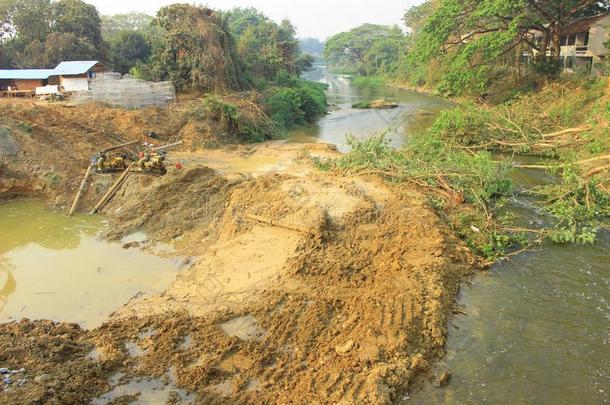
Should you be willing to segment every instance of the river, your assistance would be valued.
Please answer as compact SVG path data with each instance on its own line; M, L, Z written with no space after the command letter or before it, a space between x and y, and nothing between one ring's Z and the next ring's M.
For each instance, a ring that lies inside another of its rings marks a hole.
M451 103L441 99L413 92L384 87L361 88L352 86L348 77L331 73L323 67L319 66L315 69L304 75L305 79L322 82L328 85L327 94L331 112L315 124L292 131L289 137L289 142L323 142L335 144L341 152L346 152L350 149L346 142L346 135L350 134L359 139L363 139L377 133L384 132L391 146L398 147L408 142L409 136L416 132L425 130L434 122L441 111L451 107ZM370 109L364 110L350 107L360 100L385 99L399 103L399 108L383 110Z
M428 387L412 396L411 403L472 404L489 403L574 404L608 404L610 391L610 233L602 232L598 244L591 246L559 245L549 242L536 251L524 253L495 265L488 271L479 273L462 288L458 303L465 307L466 316L457 316L451 323L446 357L438 367L439 371L447 369L452 373L451 384L443 389ZM307 79L320 81L329 85L329 102L335 105L331 113L315 125L293 132L291 140L317 140L336 144L342 152L350 150L344 139L348 132L362 139L389 128L388 135L391 145L398 147L407 143L410 136L430 126L440 111L450 106L448 102L412 92L386 88L363 89L352 86L348 77L329 73L326 69L318 68L307 75ZM523 197L514 197L508 207L526 225L535 224L542 225L548 220L534 202ZM516 190L550 181L541 171L519 169L512 175ZM350 107L354 102L385 97L400 103L400 109L388 111L355 110ZM432 115L420 116L413 113L420 110L430 111Z

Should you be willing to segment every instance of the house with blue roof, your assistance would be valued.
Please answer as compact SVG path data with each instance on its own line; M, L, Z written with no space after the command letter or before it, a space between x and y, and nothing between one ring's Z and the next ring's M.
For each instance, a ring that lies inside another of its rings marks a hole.
M7 93L18 93L22 94L33 93L36 88L51 85L59 86L59 89L64 92L77 92L90 90L91 80L111 72L111 69L98 61L69 61L61 63L53 69L16 69L0 70L0 91Z

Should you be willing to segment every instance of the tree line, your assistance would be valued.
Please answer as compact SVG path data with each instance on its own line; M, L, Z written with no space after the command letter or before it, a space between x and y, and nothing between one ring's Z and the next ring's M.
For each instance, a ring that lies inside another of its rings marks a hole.
M0 68L52 68L64 60L100 60L123 74L130 72L142 78L153 80L172 80L179 90L231 90L263 86L268 82L285 81L310 68L314 57L301 53L294 26L287 20L277 23L253 8L237 8L227 11L219 11L183 4L174 4L161 8L155 17L140 13L100 16L96 8L80 0L0 0Z
M526 69L547 78L558 74L560 70L560 52L562 32L577 19L609 12L610 1L586 0L429 0L420 5L410 8L403 17L408 31L404 33L396 27L378 26L367 24L331 38L326 43L325 54L331 64L340 69L349 66L359 74L368 75L382 75L407 81L416 86L426 86L435 88L443 94L484 93L494 84L512 75L518 84L523 81L523 76ZM533 56L530 60L524 61L523 54L529 54Z

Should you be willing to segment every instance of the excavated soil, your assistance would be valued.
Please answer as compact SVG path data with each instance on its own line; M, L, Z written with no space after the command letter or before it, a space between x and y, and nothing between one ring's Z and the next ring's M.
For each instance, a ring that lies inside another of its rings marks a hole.
M476 268L475 261L463 244L452 235L427 202L426 197L412 188L388 185L372 177L348 177L316 171L303 156L336 153L326 145L289 145L279 142L207 152L172 152L168 159L183 162L183 170L171 169L165 177L132 175L104 211L111 224L107 236L114 239L143 230L150 241L171 242L176 250L169 254L183 257L185 265L172 285L163 294L130 300L99 328L84 331L77 326L46 321L24 321L0 325L0 367L26 368L22 383L5 386L0 395L1 403L88 403L97 397L103 403L127 403L150 394L148 388L158 382L166 389L156 391L155 402L176 403L401 403L423 378L433 378L430 365L443 355L448 323L461 280ZM90 151L110 144L57 123L58 127L39 127L15 137L21 148L39 161L21 163L25 179L34 183L39 176L27 176L27 169L56 159L67 144L78 158L75 163L56 164L66 185L53 188L52 199L68 202L79 181L78 172ZM82 208L87 209L111 179L107 178L89 191ZM147 250L148 241L137 246ZM137 387L132 393L123 387ZM13 112L12 120L21 118Z

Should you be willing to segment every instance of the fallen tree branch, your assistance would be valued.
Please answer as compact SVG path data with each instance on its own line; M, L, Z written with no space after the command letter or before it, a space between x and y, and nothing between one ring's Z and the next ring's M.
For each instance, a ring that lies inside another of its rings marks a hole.
M606 164L592 169L588 172L587 173L585 176L587 178L597 174L605 171L610 170L610 164Z
M590 125L585 125L587 126L566 129L552 133L547 134L543 134L542 137L544 139L557 137L570 134L576 134L589 131L593 129L594 128Z
M516 168L529 169L536 169L545 170L549 168L549 166L541 165L521 165L517 164L512 166Z
M577 164L582 165L584 165L590 163L595 162L599 160L603 160L610 159L610 155L603 155L592 158L583 160L577 162Z

